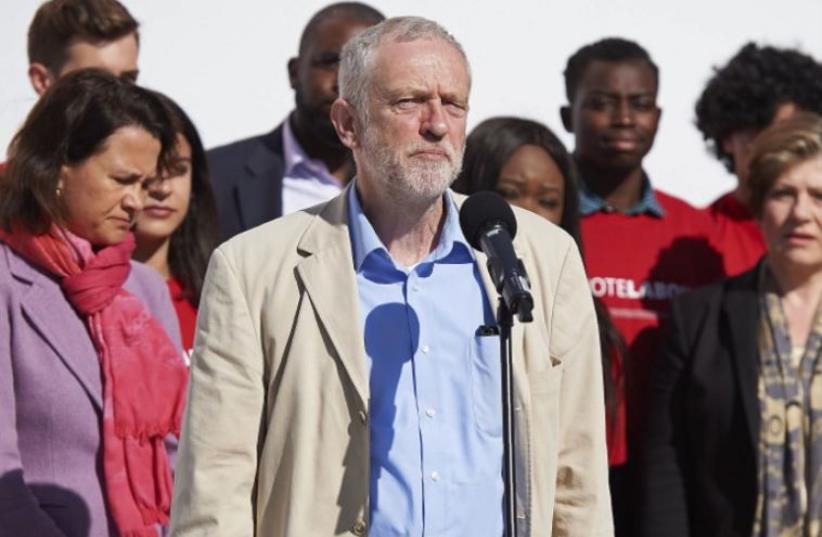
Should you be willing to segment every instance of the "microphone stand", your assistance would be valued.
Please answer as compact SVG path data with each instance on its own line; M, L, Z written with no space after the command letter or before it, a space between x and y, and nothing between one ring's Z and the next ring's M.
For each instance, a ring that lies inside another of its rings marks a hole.
M506 537L516 537L517 533L516 522L516 486L514 420L514 399L512 365L512 351L511 332L513 324L513 314L506 305L504 299L500 296L497 314L500 341L503 436L504 455L503 460L504 495L504 513L505 533Z

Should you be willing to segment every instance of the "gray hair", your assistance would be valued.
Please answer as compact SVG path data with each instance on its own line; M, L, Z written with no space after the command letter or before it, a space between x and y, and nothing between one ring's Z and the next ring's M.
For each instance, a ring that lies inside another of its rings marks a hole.
M436 22L420 17L407 16L390 18L361 32L346 43L341 52L338 80L339 95L353 105L362 119L367 119L366 95L372 72L373 58L378 47L384 41L389 39L393 42L410 42L420 40L440 40L452 46L463 57L470 81L470 66L466 55L460 43L444 28Z

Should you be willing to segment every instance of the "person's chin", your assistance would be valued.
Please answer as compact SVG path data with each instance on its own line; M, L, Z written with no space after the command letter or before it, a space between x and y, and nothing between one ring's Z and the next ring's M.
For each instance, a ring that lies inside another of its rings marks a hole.
M782 243L779 254L790 264L797 266L822 266L822 249L817 245L806 245L786 244Z
M644 155L638 153L628 152L610 152L603 160L604 167L610 168L616 170L632 170L641 167Z
M90 241L94 247L99 248L114 246L124 241L128 232L128 231L119 231L108 232L95 237Z
M137 242L138 246L142 244L159 244L170 239L173 231L169 232L165 226L142 226L138 223L133 230L136 242Z

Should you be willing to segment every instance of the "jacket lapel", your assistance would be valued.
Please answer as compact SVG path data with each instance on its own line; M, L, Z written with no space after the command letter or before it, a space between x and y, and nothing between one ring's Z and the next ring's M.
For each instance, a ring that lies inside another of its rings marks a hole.
M757 346L757 337L759 310L756 288L756 270L752 270L748 275L727 291L726 298L723 302L723 324L730 334L731 352L745 415L747 419L752 446L757 446L760 422L760 415L757 388L759 354Z
M30 290L22 297L21 304L24 313L30 320L34 328L58 356L65 366L69 369L85 390L98 409L102 410L102 386L98 361L90 358L96 356L95 348L88 335L87 329L83 326L84 334L78 334L73 330L68 329L66 319L76 318L77 314L68 303L59 287L52 281L15 256L10 258L10 269L16 277L31 284Z
M359 299L347 221L347 190L327 204L315 218L298 245L308 256L297 265L297 271L320 321L342 365L346 371L359 397L363 408L368 408L369 387L364 344L359 322L360 316Z
M327 204L315 218L297 247L307 254L306 258L297 265L297 271L304 285L322 325L364 405L369 401L369 387L364 344L361 331L351 326L359 326L360 312L356 276L353 270L353 262L348 225L347 191L354 184L353 180L343 193ZM523 327L516 323L512 331L512 344L514 351L514 362L513 367L516 393L521 402L525 396L524 387L528 385L522 356L523 342ZM475 251L486 293L492 308L496 311L498 294L487 270L487 257L481 252ZM527 267L529 262L524 250L514 240L515 249ZM459 208L465 196L455 196Z
M282 129L280 127L264 137L262 143L258 144L246 163L247 176L237 183L236 191L238 207L244 229L249 229L278 217L282 215L282 179L284 171L284 159L282 153Z

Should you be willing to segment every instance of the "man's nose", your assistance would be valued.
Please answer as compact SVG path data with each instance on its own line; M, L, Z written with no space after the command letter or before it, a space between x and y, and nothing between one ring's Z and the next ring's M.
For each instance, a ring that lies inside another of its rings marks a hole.
M440 139L448 133L449 127L447 117L441 100L433 100L426 104L425 115L422 125L422 135L431 136Z
M619 125L632 125L635 120L634 110L630 103L626 100L620 100L617 104L614 110L614 121Z

